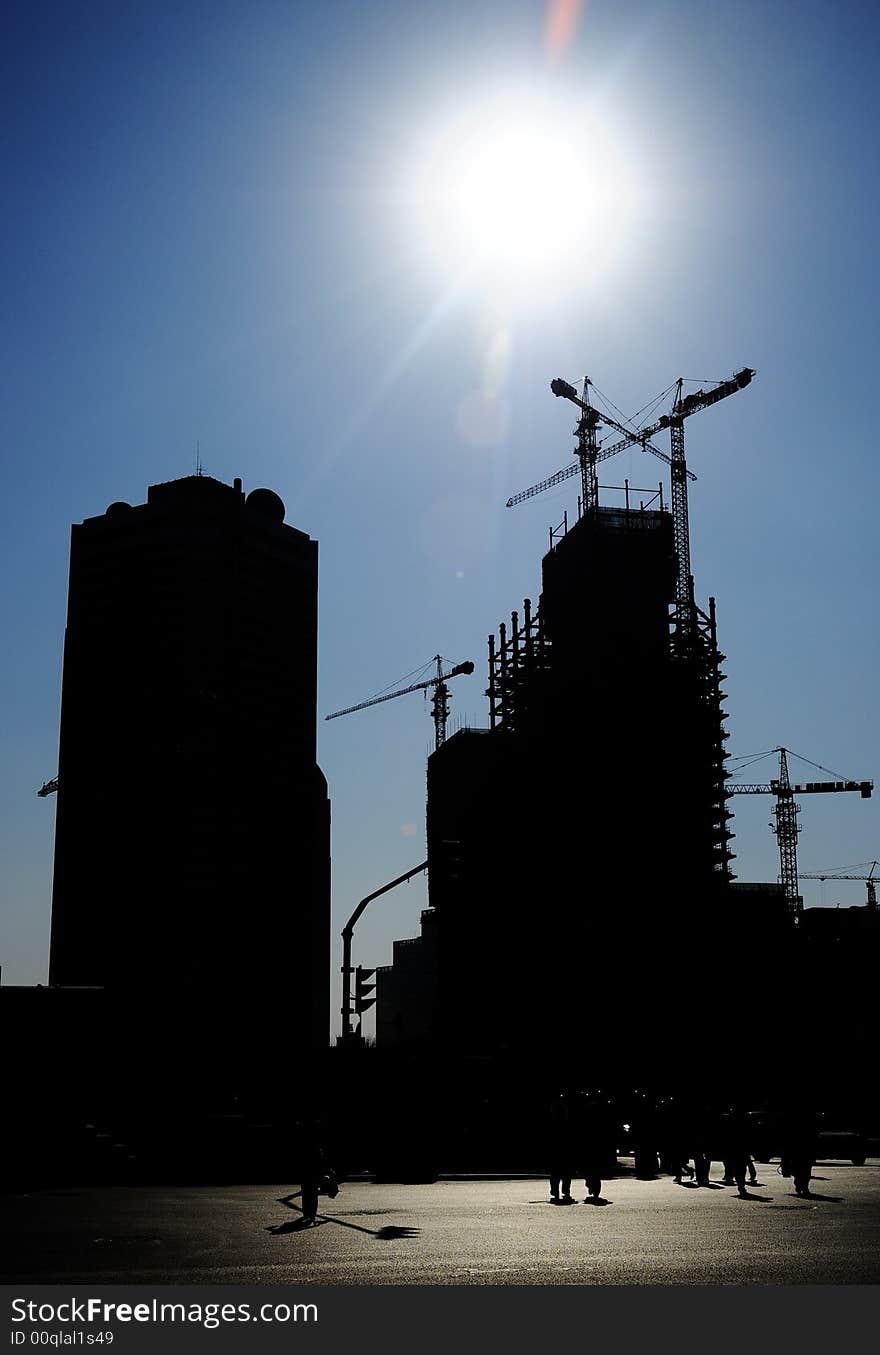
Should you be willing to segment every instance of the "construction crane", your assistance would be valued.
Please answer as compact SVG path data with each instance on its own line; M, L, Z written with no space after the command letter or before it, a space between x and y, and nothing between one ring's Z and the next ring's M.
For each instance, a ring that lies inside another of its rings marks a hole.
M876 871L880 866L880 862L876 861L869 863L870 868L869 875L845 873L838 871L831 871L823 873L801 873L798 878L802 879L821 880L823 884L827 880L862 881L866 883L867 889L867 908L873 911L877 910L876 882L877 878Z
M437 672L435 677L375 697L347 708L328 714L324 718L328 721L406 694L421 690L434 689L431 704L431 711L435 727L435 750L442 745L446 737L446 729L449 712L449 693L447 683L449 679L462 674L469 675L474 672L474 662L466 661L456 665L446 672L442 670L443 659L437 654L432 661L437 664Z
M573 386L559 377L550 383L553 394L569 399L582 409L583 416L576 429L579 439L578 454L582 477L582 501L585 512L598 504L598 487L596 479L596 461L636 444L658 456L670 466L674 542L677 558L677 571L675 595L675 623L677 633L683 637L691 635L697 626L690 559L687 480L696 478L688 470L685 459L684 420L692 414L715 404L749 385L756 372L745 366L732 377L711 387L683 396L684 378L679 378L674 386L675 392L671 411L652 424L634 432L589 404L589 380L585 378L583 398L579 397ZM595 429L600 421L624 433L624 440L606 449L598 448ZM508 500L508 508L560 482L574 471L569 467L566 474L561 472ZM667 457L648 441L658 432L666 429L670 431L671 457Z
M781 746L769 751L780 753L780 777L767 783L733 783L725 787L725 796L749 794L769 794L775 796L776 802L773 811L775 822L771 827L777 838L780 858L780 879L790 911L797 915L802 911L803 901L798 892L797 837L801 830L798 818L800 806L794 798L798 795L820 793L859 792L863 799L872 797L873 781L841 780L791 784L786 756L793 751Z
M45 782L41 788L36 792L39 797L46 797L51 794L57 792L59 787L59 779L56 777Z
M693 587L690 559L687 483L687 469L685 457L684 420L692 414L715 404L749 385L755 373L754 369L744 367L728 380L718 383L708 391L701 389L683 398L683 378L678 379L671 413L660 417L656 423L641 430L638 440L649 438L662 429L669 428L671 449L671 490L674 539L678 565L675 604L676 626L680 633L688 634L695 626Z
M579 396L574 387L559 377L550 383L553 394L569 399L583 411L581 418L573 431L578 438L577 460L546 479L509 498L506 507L512 507L563 482L580 471L582 479L581 507L585 513L598 505L598 484L596 474L596 465L641 440L640 434L627 429L592 406L589 399L590 380L585 376L583 397ZM623 439L608 447L598 445L596 433L599 420L626 434ZM671 457L648 442L646 436L642 449L650 452L671 467ZM689 478L697 479L692 473L688 472Z

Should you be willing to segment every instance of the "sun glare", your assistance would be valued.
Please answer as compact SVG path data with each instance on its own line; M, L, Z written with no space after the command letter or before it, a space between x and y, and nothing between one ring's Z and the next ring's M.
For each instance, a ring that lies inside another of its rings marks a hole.
M634 178L623 151L594 117L544 101L505 99L453 119L427 137L420 151L411 198L416 208L417 226L429 254L444 270L475 275L483 281L514 286L577 280L571 270L580 270L583 278L596 278L620 252L635 205Z

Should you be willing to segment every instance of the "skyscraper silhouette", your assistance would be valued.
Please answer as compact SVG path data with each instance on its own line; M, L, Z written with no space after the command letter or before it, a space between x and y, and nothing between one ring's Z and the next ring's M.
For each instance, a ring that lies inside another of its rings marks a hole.
M216 1045L215 1035L267 1058L326 1046L329 1020L329 803L325 779L316 763L317 542L284 522L285 506L271 489L250 492L198 475L150 487L145 505L118 504L72 528L69 600L64 662L50 968L50 984L104 986L144 1014L172 1013L166 1031L198 1032L202 1046Z

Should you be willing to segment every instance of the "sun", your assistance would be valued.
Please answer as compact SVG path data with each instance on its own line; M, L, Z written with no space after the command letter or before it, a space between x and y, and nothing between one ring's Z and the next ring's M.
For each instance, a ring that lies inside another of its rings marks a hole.
M574 282L576 269L587 279L608 268L623 246L636 208L635 177L624 149L593 114L555 100L508 96L483 102L433 128L420 145L409 195L421 241L432 260L445 270L511 286Z

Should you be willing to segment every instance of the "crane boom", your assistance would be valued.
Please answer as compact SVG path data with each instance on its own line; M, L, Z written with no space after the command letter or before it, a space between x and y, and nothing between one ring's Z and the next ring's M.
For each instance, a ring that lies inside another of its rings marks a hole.
M748 386L755 374L755 369L744 367L732 377L719 383L708 391L700 390L682 398L681 391L683 382L681 377L677 384L677 391L672 412L659 418L656 423L643 430L644 435L649 437L696 412L713 405Z
M790 796L817 793L849 792L860 791L862 798L870 798L873 787L873 781L817 782L782 786L779 780L773 780L768 783L735 783L725 788L725 795L742 794L766 794ZM825 877L816 876L812 878L833 878L829 875ZM802 875L801 878L810 878Z
M435 749L445 741L448 713L448 689L445 682L456 676L473 674L475 665L469 660L455 666L446 672L442 671L442 657L438 655L433 659L437 666L437 672L434 677L376 697L329 714L323 718L328 721L409 693L430 688L435 688L432 703L432 714L435 724Z
M875 870L880 864L876 861L872 863L871 872L869 875L860 875L845 873L834 872L814 873L801 873L799 878L826 881L830 880L869 881L875 879Z
M880 862L875 860L870 865L870 871L868 875L860 875L838 872L812 873L801 873L798 878L803 879L819 880L824 882L828 880L859 881L866 883L867 893L867 908L873 912L877 910L877 899L876 886L877 878L875 873L880 866Z
M437 678L432 678L370 699L365 701L329 714L323 718L328 721L412 692L426 689L436 684ZM447 676L453 676L450 672Z

